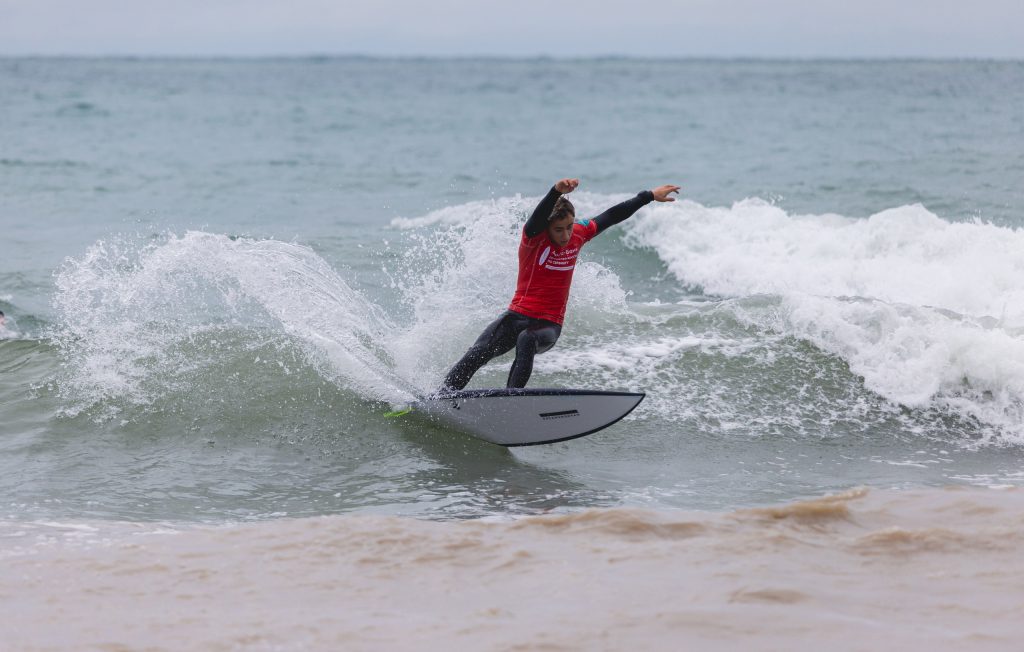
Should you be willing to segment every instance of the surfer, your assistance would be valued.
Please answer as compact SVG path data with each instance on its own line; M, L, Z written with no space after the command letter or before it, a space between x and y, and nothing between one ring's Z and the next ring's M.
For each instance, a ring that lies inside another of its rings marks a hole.
M559 337L572 278L580 249L590 240L610 227L625 220L651 201L666 202L676 201L671 195L681 189L675 185L665 185L641 192L634 197L610 208L594 218L575 222L575 207L565 196L578 187L579 179L567 178L557 182L537 206L524 226L518 250L519 266L516 291L507 311L488 326L466 353L447 373L439 394L463 389L475 373L490 360L515 348L516 354L505 386L512 388L525 387L532 372L534 355L551 350Z

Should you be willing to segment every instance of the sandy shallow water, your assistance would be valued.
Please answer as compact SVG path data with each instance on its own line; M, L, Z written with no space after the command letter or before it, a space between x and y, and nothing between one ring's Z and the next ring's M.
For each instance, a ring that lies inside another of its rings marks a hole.
M470 650L884 649L1017 650L1024 620L1024 490L958 489L853 492L775 507L716 513L605 509L501 521L433 522L394 517L338 516L274 521L205 528L123 523L6 523L1 527L0 636L8 650L348 650L441 649Z

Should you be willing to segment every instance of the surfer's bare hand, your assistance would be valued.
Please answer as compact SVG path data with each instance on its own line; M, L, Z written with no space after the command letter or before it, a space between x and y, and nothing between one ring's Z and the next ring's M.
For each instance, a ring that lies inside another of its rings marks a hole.
M579 184L579 179L575 178L567 178L556 182L555 189L562 194L567 194L576 189Z
M670 185L664 185L656 188L651 191L655 201L662 202L671 202L675 201L675 198L670 196L671 192L678 194L680 190L680 186L673 185L669 184Z

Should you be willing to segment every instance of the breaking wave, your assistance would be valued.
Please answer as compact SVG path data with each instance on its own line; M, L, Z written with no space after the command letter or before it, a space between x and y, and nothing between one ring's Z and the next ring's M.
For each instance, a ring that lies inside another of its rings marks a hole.
M804 434L837 423L898 420L915 431L948 427L975 440L1024 441L1024 253L1024 232L983 223L949 223L917 205L894 208L862 220L833 215L793 215L761 200L746 200L729 207L706 207L691 201L649 206L601 244L625 255L615 265L632 265L628 250L651 251L672 276L650 281L653 287L689 288L694 300L633 302L613 266L585 255L576 272L565 331L556 349L538 358L533 384L647 389L650 408L632 418L692 422L696 427ZM289 347L320 376L370 401L401 402L430 389L489 321L503 311L514 288L518 231L532 201L514 197L445 208L420 217L393 220L389 258L381 270L397 300L388 304L371 288L359 287L309 245L196 232L170 234L144 242L123 239L95 243L82 257L67 261L57 276L58 340L67 362L65 389L79 408L116 399L142 405L182 383L192 383L229 348ZM581 194L573 196L582 217L622 197ZM480 372L476 384L503 384L505 369L495 364Z

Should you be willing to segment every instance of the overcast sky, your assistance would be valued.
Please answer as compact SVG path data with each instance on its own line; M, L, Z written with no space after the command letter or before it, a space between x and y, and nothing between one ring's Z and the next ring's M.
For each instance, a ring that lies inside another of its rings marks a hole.
M473 2L460 0L43 0L0 0L0 55L303 55L307 54L561 56L627 55L632 56L899 57L975 57L1024 58L1024 0L680 0L634 0L610 3L593 0Z

